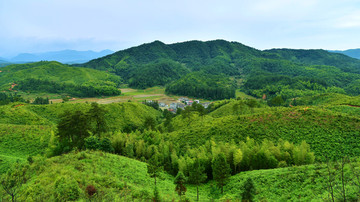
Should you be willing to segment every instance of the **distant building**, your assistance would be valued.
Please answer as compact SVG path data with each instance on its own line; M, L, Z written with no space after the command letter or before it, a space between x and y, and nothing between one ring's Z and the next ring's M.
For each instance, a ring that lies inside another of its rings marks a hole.
M188 104L189 106L193 104L194 101L189 100L185 102L187 106Z
M178 103L171 103L169 108L172 109L176 110L177 108Z
M211 104L208 102L204 102L206 103L201 103L201 105L205 108L209 108L207 107Z
M161 102L160 104L159 102L159 106L162 107L166 107L166 104Z
M180 103L181 102L185 102L184 103L190 99L186 98L182 97L183 98L179 98Z
M181 103L178 103L177 108L185 109L185 105Z

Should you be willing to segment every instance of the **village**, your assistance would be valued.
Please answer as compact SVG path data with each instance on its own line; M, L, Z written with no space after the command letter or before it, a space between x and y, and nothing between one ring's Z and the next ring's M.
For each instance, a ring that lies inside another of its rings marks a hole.
M191 106L195 103L202 105L204 108L208 108L208 107L210 104L210 102L200 102L200 100L193 100L183 97L180 98L176 101L178 102L173 102L169 104L168 104L164 102L159 102L159 108L164 109L162 110L166 109L171 112L176 113L178 109L180 109L184 110L186 106ZM152 100L147 100L146 102L150 103L155 102Z

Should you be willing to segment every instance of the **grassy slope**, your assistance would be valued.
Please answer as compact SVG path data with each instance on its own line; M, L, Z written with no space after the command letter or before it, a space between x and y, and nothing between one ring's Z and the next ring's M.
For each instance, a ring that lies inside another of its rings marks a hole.
M93 185L97 190L98 195L92 199L98 200L113 201L140 200L149 200L153 195L154 181L147 173L146 164L139 161L116 155L90 151L81 151L47 159L37 158L30 168L31 179L22 187L19 199L24 201L49 200L54 201L58 197L64 197L72 191L67 188L61 196L57 195L56 183L64 179L67 185L74 184L79 193L77 200L87 200L85 190L88 185ZM224 189L224 195L219 194L219 190L215 190L213 180L200 186L200 200L220 199L223 200L228 199L232 200L239 199L244 181L248 178L252 179L256 188L256 193L255 200L272 201L295 201L299 200L310 201L322 201L328 199L327 174L327 167L323 164L315 165L243 172L237 175L231 177ZM161 195L165 201L178 200L178 196L174 193L175 185L173 184L174 178L162 172L157 184ZM346 190L347 196L355 200L358 196L359 187L356 186L353 173L349 166L345 167ZM196 199L196 187L192 185L187 185L186 197L193 201ZM337 177L334 184L338 192L340 183ZM358 162L354 167L359 168ZM340 197L336 193L335 197Z
M349 106L345 103L357 104L360 97L347 99L338 97L338 99L333 101L338 104L329 104L317 106L300 106L289 108L280 107L272 108L257 108L251 109L247 107L243 109L238 109L238 113L234 112L234 105L235 101L221 107L205 117L194 116L190 118L177 117L172 121L176 131L170 134L171 138L182 145L200 145L212 138L218 141L244 141L246 137L253 138L258 141L265 139L276 141L281 138L290 142L299 143L303 140L310 144L312 150L319 160L324 160L325 156L336 157L338 158L344 155L356 156L360 155L360 125L359 108ZM333 99L330 95L328 99Z
M229 182L225 187L225 194L221 199L230 199L239 198L239 194L243 191L241 189L246 179L251 178L254 182L256 189L256 194L255 201L331 201L329 193L328 180L328 172L326 164L316 164L312 165L295 167L282 168L267 170L260 170L243 172L231 177ZM355 178L354 172L349 165L346 165L344 170L345 188L348 201L357 201L360 196L359 193L359 183ZM336 201L341 201L341 192L340 171L332 169L332 165L330 168L333 174L334 180L333 184L335 192ZM359 175L359 162L353 164L357 175Z
M114 201L115 200L129 200L136 198L150 199L153 192L154 181L147 173L146 164L141 162L124 157L116 155L99 152L84 151L77 153L72 153L47 159L40 159L31 165L31 169L32 179L25 185L20 200L49 200L54 201L56 198L56 181L62 178L66 179L68 184L74 179L76 186L80 191L79 199L86 199L85 189L88 185L92 185L97 189L98 195L96 200ZM158 186L162 191L164 196L168 198L174 197L174 193L173 177L166 174L162 174L161 180L158 180ZM71 192L71 190L66 191Z
M10 165L18 160L23 161L29 156L33 156L45 153L49 142L56 132L56 124L59 120L58 116L67 110L70 111L79 110L86 111L90 108L90 104L73 104L63 103L48 105L37 105L14 103L9 105L0 106L0 173L2 173L8 169ZM157 120L161 113L147 106L136 103L115 103L113 104L105 105L105 109L109 112L107 115L107 119L111 130L122 130L126 123L131 124L139 128L143 126L146 117L151 117L156 120Z

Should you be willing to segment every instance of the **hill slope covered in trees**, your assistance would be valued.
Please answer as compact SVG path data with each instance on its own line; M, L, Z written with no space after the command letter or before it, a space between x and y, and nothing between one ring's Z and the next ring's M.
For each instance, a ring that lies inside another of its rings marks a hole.
M90 97L104 95L117 95L121 93L117 88L122 81L122 80L119 76L113 75L103 71L93 70L85 68L73 67L56 62L40 62L25 64L17 64L11 65L1 68L0 77L0 85L3 90L20 90L29 92L42 92L64 94L82 97Z
M332 53L322 50L303 50L277 49L262 51L246 46L237 42L230 42L222 40L206 41L192 41L167 45L159 41L142 45L124 50L80 65L85 67L109 71L121 76L131 87L140 88L150 87L154 85L167 85L172 86L168 93L193 96L190 89L198 89L198 82L187 81L187 86L182 82L176 80L185 76L190 72L200 72L204 78L208 78L212 75L222 75L237 81L235 87L239 88L248 93L257 97L262 97L264 93L269 97L281 96L285 99L327 92L334 92L359 95L360 73L360 61L341 54ZM139 76L143 72L154 72L158 75L163 75L156 78ZM205 89L211 91L211 87L203 80L201 89ZM167 64L167 68L156 67L156 64ZM157 69L149 69L148 62ZM223 88L231 84L229 83L219 87ZM175 76L168 78L169 73ZM178 70L181 65L183 70Z

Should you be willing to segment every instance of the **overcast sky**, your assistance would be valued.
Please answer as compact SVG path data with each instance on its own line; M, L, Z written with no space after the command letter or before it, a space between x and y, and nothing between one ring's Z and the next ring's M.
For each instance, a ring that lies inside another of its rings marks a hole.
M196 40L207 40L222 39L240 42L246 45L259 49L281 48L324 49L340 50L356 48L360 48L360 4L358 0L218 0L214 1L208 0L81 0L0 0L0 57L9 57L21 52L36 52L53 51L66 49L99 51L105 49L110 49L115 51L158 40L168 43Z

